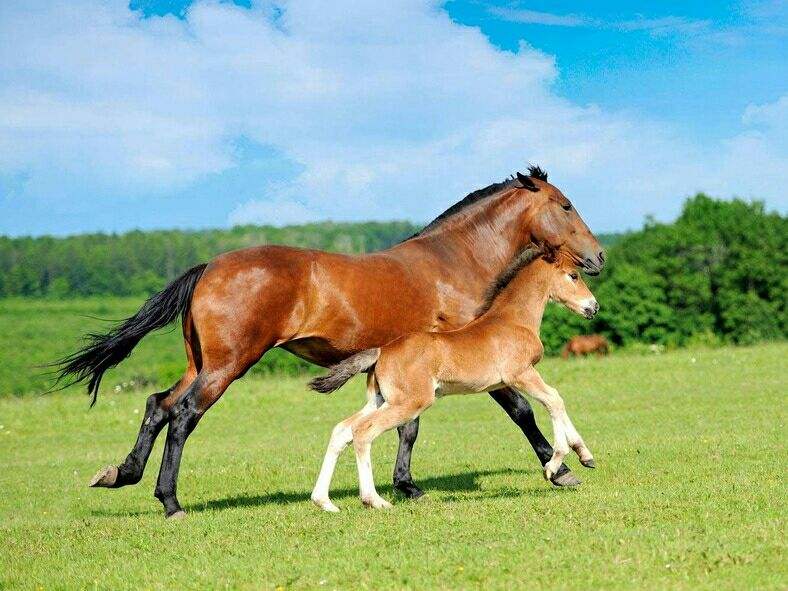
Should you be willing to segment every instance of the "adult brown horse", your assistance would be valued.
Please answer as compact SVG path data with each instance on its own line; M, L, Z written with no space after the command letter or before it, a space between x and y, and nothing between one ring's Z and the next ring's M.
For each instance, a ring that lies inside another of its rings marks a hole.
M281 347L318 365L329 366L360 351L384 344L405 333L428 330L438 331L461 327L476 316L489 285L531 244L563 247L584 270L596 275L605 263L602 248L566 197L550 183L541 168L531 166L528 177L518 173L516 177L475 192L447 210L416 235L383 252L354 256L279 246L254 247L222 254L209 263L194 267L147 301L138 312L105 335L90 335L86 347L61 361L61 377L86 382L94 402L104 372L126 358L144 335L172 322L181 314L188 366L182 378L168 390L149 396L136 444L121 466L108 466L96 475L90 485L116 488L140 481L155 438L166 423L169 427L155 494L162 503L167 517L184 515L176 496L177 477L184 443L205 412L217 401L231 383L240 377L272 347ZM507 388L490 393L529 438L543 466L554 452L536 425L530 405L515 391ZM396 487L412 498L422 494L410 476L410 457L419 427L415 422L400 429L400 447L394 479ZM579 483L564 465L554 479L555 484Z

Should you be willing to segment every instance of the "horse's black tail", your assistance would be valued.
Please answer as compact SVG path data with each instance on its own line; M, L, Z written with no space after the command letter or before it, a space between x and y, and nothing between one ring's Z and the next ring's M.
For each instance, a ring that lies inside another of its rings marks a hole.
M65 381L63 387L87 381L88 393L92 395L91 407L95 404L101 380L105 372L118 364L131 354L132 350L144 336L173 322L179 315L183 316L188 311L195 286L208 264L202 264L191 268L158 293L150 297L143 305L138 312L113 328L106 334L88 333L85 338L87 343L82 349L52 364L58 368L56 384Z
M309 382L309 387L318 392L326 394L334 391L341 387L352 377L360 372L368 370L374 366L379 358L381 351L379 347L362 351L331 367L327 375L315 378Z

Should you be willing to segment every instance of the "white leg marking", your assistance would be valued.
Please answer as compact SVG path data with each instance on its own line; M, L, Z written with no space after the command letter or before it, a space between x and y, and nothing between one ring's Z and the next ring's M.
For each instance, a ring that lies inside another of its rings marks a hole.
M353 439L351 424L353 420L371 413L376 409L375 399L368 401L361 411L339 423L334 427L316 484L311 495L311 499L317 506L326 511L333 512L340 511L331 501L329 495L329 488L338 459L341 453Z
M546 384L535 369L530 368L515 386L523 389L531 396L545 406L550 416L554 434L553 455L544 467L544 476L549 482L559 469L564 458L570 450L565 423L566 412L564 402L556 389Z

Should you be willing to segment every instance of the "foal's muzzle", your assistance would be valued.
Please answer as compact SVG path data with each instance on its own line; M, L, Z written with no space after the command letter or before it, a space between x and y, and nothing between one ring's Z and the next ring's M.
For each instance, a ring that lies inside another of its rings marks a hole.
M589 319L593 318L599 309L599 304L595 300L592 304L588 305L583 308L583 313L586 318Z

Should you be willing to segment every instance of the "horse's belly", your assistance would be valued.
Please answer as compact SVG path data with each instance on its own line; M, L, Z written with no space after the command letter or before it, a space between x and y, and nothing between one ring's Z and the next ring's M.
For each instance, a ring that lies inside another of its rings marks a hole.
M296 339L279 346L280 347L301 358L318 365L326 367L337 363L358 352L360 349L352 349L338 348L326 339L318 337L312 337L308 338Z

